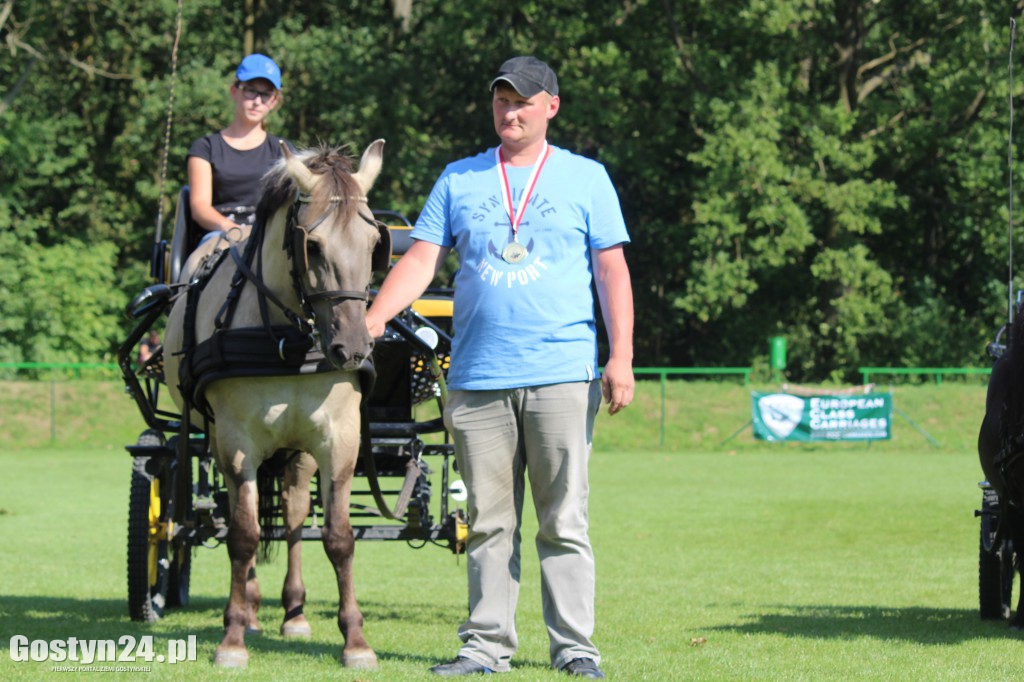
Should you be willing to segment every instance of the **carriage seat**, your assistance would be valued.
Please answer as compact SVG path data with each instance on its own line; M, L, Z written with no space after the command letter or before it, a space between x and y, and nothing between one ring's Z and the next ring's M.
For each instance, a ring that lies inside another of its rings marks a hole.
M188 184L180 188L175 218L172 239L167 253L164 271L164 281L169 284L177 281L184 263L206 233L192 218L190 203L190 192Z

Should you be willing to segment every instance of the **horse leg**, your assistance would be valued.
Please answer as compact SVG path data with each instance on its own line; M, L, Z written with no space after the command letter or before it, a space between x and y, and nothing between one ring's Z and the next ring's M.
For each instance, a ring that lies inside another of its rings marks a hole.
M258 621L258 610L261 604L261 593L259 587L255 565L257 560L254 555L247 570L246 585L246 598L249 614L248 623L246 627L246 634L252 634L259 635L264 633Z
M258 622L257 613L261 603L261 596L255 566L256 560L255 553L246 572L245 592L249 613L249 619L246 625L246 634L262 634L262 629ZM238 502L237 487L228 482L229 504L237 506ZM214 428L209 434L209 452L218 453L216 432Z
M246 667L249 658L244 639L245 633L253 618L254 613L249 602L250 581L254 583L253 564L259 541L259 528L257 518L256 484L254 480L231 481L233 477L225 475L231 493L232 487L238 491L232 496L234 502L227 537L227 545L231 566L231 585L229 599L224 612L225 635L214 654L214 664L221 667Z
M342 476L332 479L328 487L325 503L325 524L322 532L324 548L334 567L338 583L339 595L338 625L346 644L342 653L342 662L347 667L368 669L377 667L376 655L365 639L363 633L363 617L356 602L352 569L355 540L348 513L352 472L353 467L349 466Z
M1014 631L1020 631L1024 630L1024 605L1024 594L1018 595L1018 600L1015 611L1011 616L1009 622L1010 629ZM1022 575L1019 586L1021 590L1024 590L1024 575ZM1020 571L1019 561L1014 560L1017 570ZM1014 580L1011 577L1011 582Z
M1012 560L1017 573L1021 574L1017 606L1010 618L1009 625L1011 629L1017 631L1024 630L1024 574L1021 563L1021 553L1024 548L1024 516L1014 508L1006 509L1007 517L1000 522L1008 525L1008 537L1012 542L1014 550ZM1014 579L1012 575L1010 579L1012 584Z
M301 572L301 550L303 526L310 509L310 483L317 470L317 464L313 457L306 453L299 452L291 457L286 467L282 495L283 509L287 532L288 567L282 590L281 602L285 612L280 634L286 637L310 638L311 634L311 627L303 613L306 594Z

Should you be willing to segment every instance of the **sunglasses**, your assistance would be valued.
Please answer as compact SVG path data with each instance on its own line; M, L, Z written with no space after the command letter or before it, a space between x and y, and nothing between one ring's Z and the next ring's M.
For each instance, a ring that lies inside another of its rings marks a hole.
M269 104L276 96L276 91L264 91L246 86L247 85L239 85L238 88L242 93L244 98L251 101L257 99L258 97L263 104Z

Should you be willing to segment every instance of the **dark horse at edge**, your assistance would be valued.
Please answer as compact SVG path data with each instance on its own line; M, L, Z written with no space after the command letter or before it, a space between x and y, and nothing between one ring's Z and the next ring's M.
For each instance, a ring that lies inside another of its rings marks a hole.
M982 618L1005 618L1008 614L1014 572L1020 572L1021 552L1024 547L1024 318L1019 307L1017 317L1008 328L1009 336L1005 349L998 357L993 367L987 391L985 415L979 432L978 447L980 463L990 490L998 494L998 506L982 510L981 586ZM996 594L991 596L1000 604L986 606L985 565L1001 563L1003 570L995 569ZM1016 630L1024 629L1024 584L1022 584L1017 607L1010 618L1010 627ZM987 544L991 544L991 558L986 556Z

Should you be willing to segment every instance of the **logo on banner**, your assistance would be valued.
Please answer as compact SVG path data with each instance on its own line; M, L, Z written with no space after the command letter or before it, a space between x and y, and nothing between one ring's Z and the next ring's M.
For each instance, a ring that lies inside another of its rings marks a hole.
M799 424L803 415L804 405L804 400L796 396L784 394L770 394L762 397L758 400L758 406L763 423L777 438L784 439L790 435Z
M890 439L891 435L892 397L888 394L831 395L827 394L802 396L785 393L764 394L752 391L752 421L755 437L770 440L817 441Z

